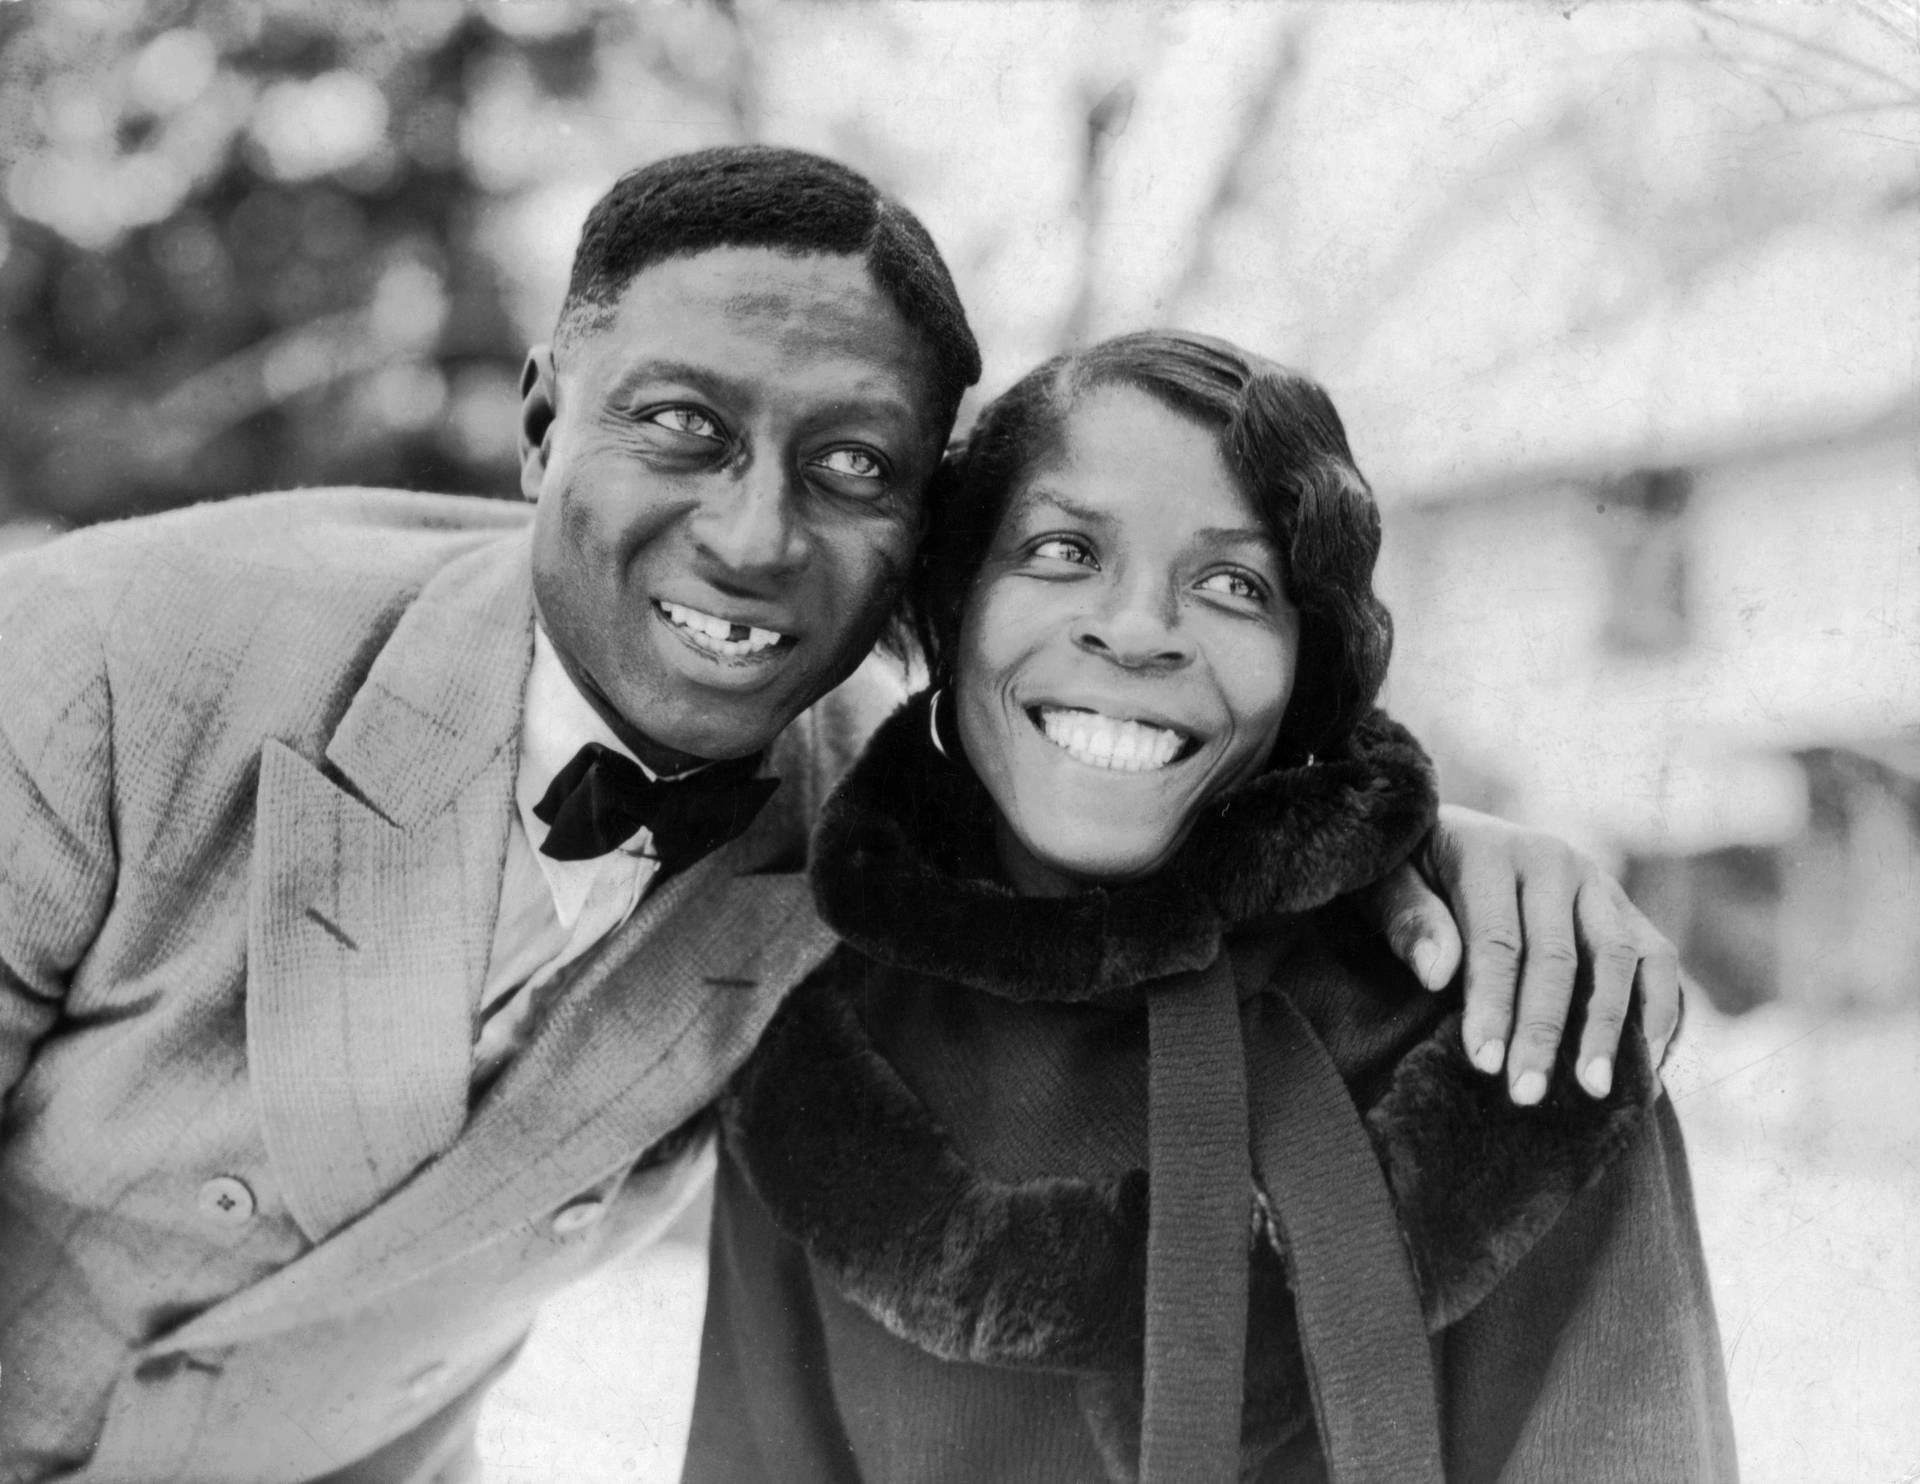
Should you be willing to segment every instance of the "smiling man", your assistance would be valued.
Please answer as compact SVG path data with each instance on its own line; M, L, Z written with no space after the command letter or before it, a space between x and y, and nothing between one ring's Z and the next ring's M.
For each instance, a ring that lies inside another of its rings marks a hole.
M511 1360L542 1298L583 1271L657 1234L699 1189L707 1168L699 1116L794 981L830 947L796 871L819 798L893 697L858 669L892 614L922 526L922 499L979 356L949 275L919 222L850 170L792 151L737 148L668 160L623 178L588 218L554 345L528 358L521 433L523 506L367 489L248 498L80 533L0 565L0 1432L0 1479L265 1483L469 1480L479 1399ZM1634 976L1671 1007L1670 952L1605 880L1556 842L1457 815L1426 852L1466 919L1478 1042L1505 1047L1522 925L1533 945L1513 1065L1545 1067L1564 1021L1579 947L1590 961L1587 1050L1611 1051ZM1461 951L1445 909L1409 871L1375 905L1400 950L1444 981Z
M769 247L727 246L653 265L604 308L582 303L563 319L557 352L539 349L529 358L523 491L537 503L532 551L536 607L570 677L645 764L664 771L759 752L865 657L903 586L919 526L921 494L937 463L959 394L978 366L970 338L948 348L949 366L876 284L860 256L796 255Z

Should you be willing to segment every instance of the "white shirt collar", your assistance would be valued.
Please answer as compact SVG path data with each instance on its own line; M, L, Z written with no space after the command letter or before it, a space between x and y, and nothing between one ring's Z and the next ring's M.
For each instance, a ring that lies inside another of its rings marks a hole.
M523 703L516 797L524 814L529 815L555 778L585 744L598 743L631 759L652 778L657 776L622 741L590 703L566 671L543 627L534 623L534 648ZM536 848L545 838L546 826L538 825L539 833L533 837Z
M650 840L644 828L608 856L576 861L558 861L540 851L550 829L533 811L558 774L587 742L599 743L633 760L650 777L658 776L635 756L588 701L563 666L547 635L536 621L534 629L534 651L523 702L520 756L515 785L517 815L563 926L572 930L604 865L625 872L643 870L651 876L652 864L636 859Z

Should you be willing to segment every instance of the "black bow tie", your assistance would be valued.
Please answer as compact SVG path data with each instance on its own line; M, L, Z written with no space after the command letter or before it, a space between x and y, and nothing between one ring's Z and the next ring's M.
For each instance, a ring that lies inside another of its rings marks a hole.
M630 758L599 744L589 742L558 774L533 811L550 829L541 851L556 860L589 860L617 849L643 827L651 831L653 855L659 860L662 876L691 864L743 833L778 786L778 779L753 777L759 762L758 756L717 764L680 779L653 780Z

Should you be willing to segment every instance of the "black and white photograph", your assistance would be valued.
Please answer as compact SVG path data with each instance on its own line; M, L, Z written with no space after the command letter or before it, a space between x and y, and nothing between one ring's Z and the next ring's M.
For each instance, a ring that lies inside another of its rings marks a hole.
M1920 3L1896 0L0 0L0 1484L1920 1484Z

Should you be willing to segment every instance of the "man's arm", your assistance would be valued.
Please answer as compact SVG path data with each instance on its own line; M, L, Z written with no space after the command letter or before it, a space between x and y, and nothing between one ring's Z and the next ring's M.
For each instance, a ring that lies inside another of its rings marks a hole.
M1644 1024L1656 1068L1678 1024L1681 1005L1677 954L1672 944L1631 904L1617 882L1588 857L1556 837L1455 806L1442 806L1439 822L1411 860L1364 896L1363 908L1400 957L1431 990L1445 987L1465 965L1464 1039L1475 1064L1490 1075L1505 1066L1511 1096L1522 1104L1540 1100L1579 985L1586 995L1578 1065L1582 1084L1590 1094L1603 1095L1611 1084L1614 1058L1631 993L1639 990Z
M111 700L99 643L79 597L46 571L39 555L0 563L0 1105L22 1078L36 1043L53 1026L73 968L86 953L112 900L117 868L111 813Z
M1464 1037L1478 1067L1492 1075L1505 1066L1514 1101L1531 1104L1543 1095L1578 983L1587 989L1579 1064L1582 1083L1596 1097L1607 1092L1622 1027L1633 990L1641 994L1643 1023L1657 1068L1678 1025L1681 1004L1676 950L1595 862L1557 837L1456 806L1442 805L1438 823L1410 860L1359 899L1363 912L1428 989L1444 989L1466 964ZM776 746L774 761L804 828L810 829L822 800L879 722L898 706L906 691L895 669L875 658L795 724Z

